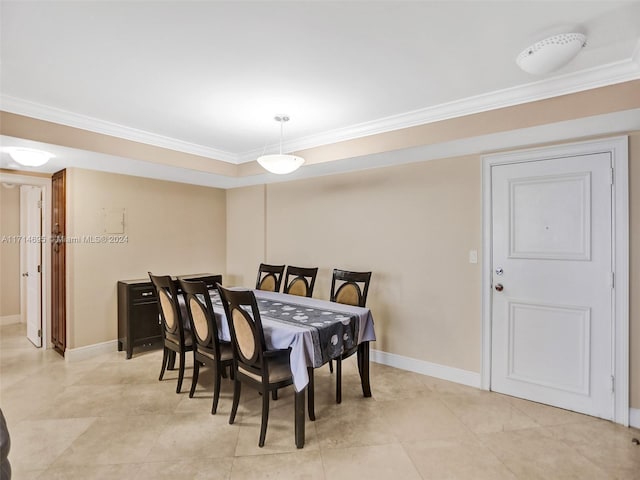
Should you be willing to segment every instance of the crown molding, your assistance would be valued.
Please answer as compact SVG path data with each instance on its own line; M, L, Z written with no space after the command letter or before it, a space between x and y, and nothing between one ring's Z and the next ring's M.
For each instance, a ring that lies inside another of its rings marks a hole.
M640 40L631 58L621 61L497 91L387 117L284 142L283 152L293 152L435 122L536 101L629 81L640 79ZM238 154L151 133L11 96L0 95L0 108L5 111L103 134L235 164L254 161L265 149L257 149Z
M223 161L228 163L237 164L237 156L233 153L199 145L110 122L19 98L7 95L0 95L0 109L6 112L30 117L92 132L116 137L181 152Z
M483 112L546 99L629 81L640 79L640 40L633 56L629 59L597 67L550 78L515 87L463 99L355 125L342 129L331 130L320 134L283 142L283 151L288 153L392 131ZM239 155L238 162L243 163L255 160L263 150L253 150Z

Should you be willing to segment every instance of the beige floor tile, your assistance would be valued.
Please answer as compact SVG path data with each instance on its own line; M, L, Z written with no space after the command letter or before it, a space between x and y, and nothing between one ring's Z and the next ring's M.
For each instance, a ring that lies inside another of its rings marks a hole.
M270 479L277 480L292 479L321 480L325 479L323 463L319 450L309 451L305 450L292 453L287 453L245 457L238 457L234 460L230 480L241 480Z
M554 437L562 441L579 452L585 457L608 473L613 475L618 479L640 480L640 446L633 444L631 439L636 438L640 439L640 431L611 423L599 421L548 427Z
M448 395L441 397L441 401L474 433L487 433L514 430L540 426L533 419L514 407L509 401L501 396L488 392L483 392L482 394Z
M413 442L423 440L458 438L468 436L471 432L439 399L429 396L425 398L417 398L398 401L378 402L380 409L375 414L385 420L391 431L400 442Z
M55 462L65 451L95 423L96 418L74 418L72 419L35 420L24 420L15 424L8 422L9 432L11 436L11 447L9 458L14 471L18 472L32 470L45 469ZM21 478L16 473L15 478Z
M52 467L63 468L69 466L121 464L126 463L141 463L146 459L157 438L163 433L170 419L169 415L143 415L139 416L130 416L102 417L95 420L88 429L73 442L56 461Z
M561 425L565 424L582 423L598 421L598 419L589 416L563 409L509 396L503 395L502 397L511 403L517 409L521 411L531 418L540 425L546 426Z
M322 450L322 455L326 478L331 480L350 479L384 480L395 479L409 480L422 478L407 453L399 443L394 445L383 445Z
M555 437L544 427L479 435L480 440L490 450L519 478L528 479L586 479L601 480L615 478L608 472L604 471L577 451Z
M377 445L384 445L399 442L392 428L381 415L379 404L372 399L366 399L366 401L358 402L344 402L339 405L333 404L326 408L317 409L315 425L321 449Z
M240 427L233 425L229 425L226 417L211 414L207 410L203 413L175 414L169 417L163 432L158 436L144 462L154 462L192 458L197 462L198 459L228 457L233 457L236 447Z
M79 466L53 467L48 469L42 474L40 478L50 480L111 480L116 479L139 478L140 465L136 464L119 464L117 465L99 465Z
M175 480L179 479L200 480L228 480L233 463L233 458L208 458L196 459L191 458L167 462L159 462L145 463L141 464L136 476L136 480Z
M424 480L465 480L469 479L478 480L515 480L516 476L487 448L481 445L474 436L473 438L461 440L438 440L417 442L403 445Z
M440 395L448 395L452 394L457 395L461 394L472 395L478 395L483 393L483 391L477 388L472 387L425 375L422 378L422 382L433 392Z

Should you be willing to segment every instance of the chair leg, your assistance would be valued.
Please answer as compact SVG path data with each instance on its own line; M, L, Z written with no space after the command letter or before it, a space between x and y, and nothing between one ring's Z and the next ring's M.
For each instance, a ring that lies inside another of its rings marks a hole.
M183 380L184 376L185 364L185 354L183 350L181 353L180 351L180 360L179 371L178 382L176 390L176 393L180 393Z
M314 373L312 367L308 367L308 373L309 381L307 389L308 391L308 413L310 421L315 421L315 416L314 393Z
M342 368L342 361L339 357L336 361L336 403L339 404L341 403L341 390Z
M167 368L169 370L174 370L175 368L176 352L172 350L169 350L169 358Z
M259 443L259 447L263 447L265 442L266 433L268 421L269 413L269 396L268 391L264 391L262 397L262 417L260 435Z
M216 413L219 399L221 384L221 377L224 370L220 365L216 365L215 376L214 391L212 409L211 413L214 414Z
M189 394L189 398L193 398L198 380L199 376L199 374L200 362L196 360L195 355L194 353L194 364L192 380L191 386Z
M159 376L159 380L160 382L163 378L168 361L168 357L169 353L168 349L165 347L163 347L163 355L161 371Z
M331 360L330 359L329 364L330 373L333 373L334 371L333 365L333 361Z
M278 394L277 389L272 391L272 398L274 401L278 400Z
M229 425L234 423L239 401L241 389L241 385L239 380L235 379L234 382L234 387L233 400L232 407L229 420Z

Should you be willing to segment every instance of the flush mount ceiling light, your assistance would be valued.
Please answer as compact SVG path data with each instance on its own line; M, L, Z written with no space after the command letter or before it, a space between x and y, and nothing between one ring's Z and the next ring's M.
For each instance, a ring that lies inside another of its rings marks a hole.
M282 114L274 117L275 120L280 123L280 147L279 154L262 155L257 160L259 164L269 172L277 174L287 174L296 170L304 163L304 159L301 157L282 153L283 127L285 122L289 121L289 116Z
M521 52L516 58L516 62L521 69L526 72L531 74L540 75L552 72L568 64L580 51L586 44L586 35L579 33L565 33L552 36L538 42L530 46Z
M33 167L42 166L55 156L45 151L27 148L14 147L6 149L9 154L14 161L24 166Z

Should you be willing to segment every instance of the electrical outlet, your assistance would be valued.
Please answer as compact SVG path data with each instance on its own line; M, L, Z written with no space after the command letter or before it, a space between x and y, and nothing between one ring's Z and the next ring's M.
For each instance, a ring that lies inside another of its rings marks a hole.
M477 264L478 260L477 251L475 250L470 250L469 253L469 263L473 264Z

